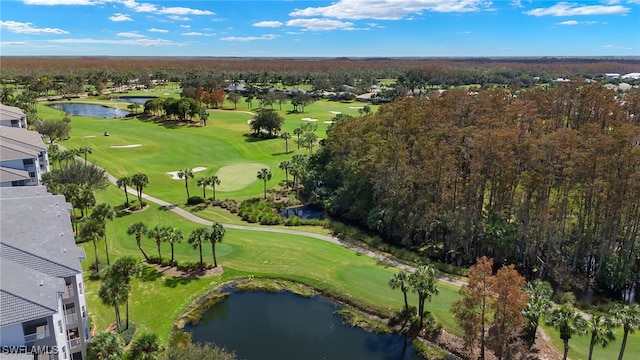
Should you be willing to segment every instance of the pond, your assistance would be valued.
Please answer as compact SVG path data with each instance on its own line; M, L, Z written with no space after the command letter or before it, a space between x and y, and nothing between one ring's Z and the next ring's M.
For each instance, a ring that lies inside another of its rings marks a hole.
M126 96L124 97L115 98L112 100L116 101L120 101L127 102L136 103L144 105L148 100L152 100L157 99L157 97L141 96Z
M409 339L397 334L381 334L369 333L360 328L345 325L339 315L333 313L341 307L320 296L308 298L287 292L279 293L253 292L233 292L230 296L207 311L196 326L186 326L185 330L192 333L194 342L209 342L235 352L239 359L253 360L350 359L385 360L420 359Z
M285 217L289 217L295 215L299 217L304 220L313 219L324 219L324 214L323 210L315 206L311 205L305 205L305 206L290 208L285 208L278 214Z
M80 116L90 117L109 118L119 118L127 116L130 113L121 109L92 104L70 103L51 104L51 107L62 110L71 115Z

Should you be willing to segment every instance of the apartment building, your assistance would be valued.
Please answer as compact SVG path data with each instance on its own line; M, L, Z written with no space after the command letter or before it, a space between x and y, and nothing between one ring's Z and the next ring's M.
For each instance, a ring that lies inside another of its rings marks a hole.
M85 257L84 250L75 244L70 217L71 206L62 195L52 195L42 186L0 188L0 359L44 359L71 360L86 359L86 344L90 337L90 333L81 262Z
M26 115L20 108L6 105L0 103L0 126L4 126L22 128L27 128L27 124Z
M41 185L41 179L43 174L49 171L48 147L44 144L41 136L38 132L16 127L0 126L0 187L27 186Z

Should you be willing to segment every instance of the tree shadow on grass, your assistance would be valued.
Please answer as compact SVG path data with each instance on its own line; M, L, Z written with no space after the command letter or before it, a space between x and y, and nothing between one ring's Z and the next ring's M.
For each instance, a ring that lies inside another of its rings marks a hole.
M163 206L161 206L157 209L160 211L170 211L179 206L175 205L171 204L172 205Z
M170 277L165 279L163 286L168 287L174 288L178 286L179 285L186 285L193 281L197 279L196 277L178 277L172 276Z
M198 204L200 205L196 205L189 208L190 212L194 213L199 212L204 210L209 206L206 204Z
M142 269L139 277L142 281L147 282L151 282L156 280L161 277L162 277L162 273L156 269L152 267L148 266L144 266Z

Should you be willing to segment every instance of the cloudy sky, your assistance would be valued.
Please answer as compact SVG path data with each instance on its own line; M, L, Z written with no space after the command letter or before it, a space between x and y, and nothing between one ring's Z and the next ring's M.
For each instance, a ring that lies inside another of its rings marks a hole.
M101 55L124 56L328 56L379 57L419 56L640 56L640 0L602 0L568 1L542 0L359 0L314 1L222 0L180 1L158 0L141 1L129 0L2 0L0 4L0 54L4 56L17 55Z

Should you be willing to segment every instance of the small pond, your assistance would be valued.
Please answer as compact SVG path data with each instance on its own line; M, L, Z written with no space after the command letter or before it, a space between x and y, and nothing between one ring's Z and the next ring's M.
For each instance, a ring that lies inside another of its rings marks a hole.
M345 325L339 315L333 313L341 307L322 297L305 298L288 292L278 293L254 292L232 292L231 296L207 311L196 326L185 326L185 331L193 333L193 342L209 342L236 352L238 359L257 360L342 359L392 360L419 359L410 340L401 335L368 333L362 329Z
M123 97L115 98L112 100L116 101L120 101L127 102L136 103L144 105L148 100L153 100L157 98L158 97L152 97L146 96L148 97L142 96L127 96Z
M106 118L119 118L127 116L129 112L122 109L115 108L92 104L70 103L51 104L51 107L62 110L71 115L80 116Z
M311 219L324 219L324 214L323 210L315 206L311 205L300 206L302 207L286 208L284 209L278 214L285 217L289 217L295 215L299 217L304 220Z

